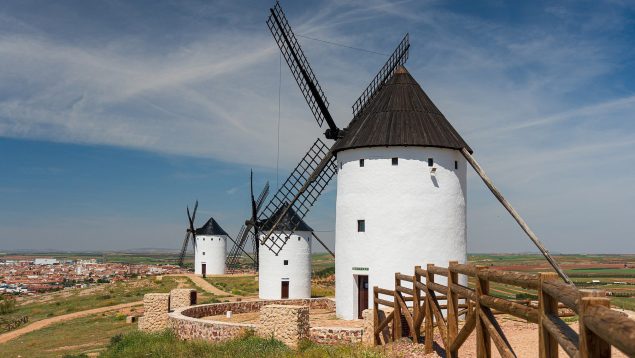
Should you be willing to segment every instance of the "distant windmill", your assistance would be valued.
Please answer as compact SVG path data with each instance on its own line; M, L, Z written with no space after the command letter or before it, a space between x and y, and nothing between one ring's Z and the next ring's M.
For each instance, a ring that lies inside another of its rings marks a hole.
M186 234L183 242L178 260L178 265L182 267L184 266L184 260L187 250L190 239L192 240L192 245L195 245L196 235L196 230L194 226L195 219L198 206L198 199L195 203L192 214L190 214L189 205L186 209L188 221L187 223L188 225L186 229Z

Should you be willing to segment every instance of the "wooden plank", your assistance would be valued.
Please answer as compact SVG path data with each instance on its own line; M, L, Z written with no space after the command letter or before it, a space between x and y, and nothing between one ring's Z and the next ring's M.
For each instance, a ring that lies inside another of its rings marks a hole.
M447 301L447 340L448 344L446 347L446 358L458 358L458 350L453 350L451 344L455 340L458 333L458 311L459 307L457 294L451 289L452 285L458 282L458 274L448 270L447 282L448 286L447 293L448 298ZM458 261L449 261L449 267L456 265Z
M377 291L379 294L383 294L393 296L395 291L386 289L382 288L379 288L378 286Z
M502 358L509 358L516 357L516 355L511 347L498 323L491 312L488 308L483 308L479 313L483 322L489 333L493 342Z
M449 268L445 268L437 266L431 265L433 266L428 266L427 270L433 274L447 277L449 272L448 269Z
M401 293L405 293L411 296L415 295L413 289L401 286L397 286L396 285L395 290Z
M578 309L580 301L580 292L573 286L562 282L554 281L542 282L542 290L552 297L558 301L563 303L566 307L573 310L578 313Z
M413 282L413 277L411 276L405 275L400 273L396 273L394 277L400 280L409 282Z
M558 317L553 314L547 314L541 321L542 326L549 332L550 336L554 337L558 344L563 347L564 351L571 357L575 357L578 353L578 349L579 341L577 333L568 325ZM548 355L548 357L553 357L553 355ZM559 348L556 344L555 349Z
M489 283L487 280L477 277L476 282L476 299L475 303L476 319L476 336L477 358L487 358L491 357L491 338L485 323L481 315L482 310L486 309L480 301L480 297L489 293ZM476 269L477 273L486 269L484 267L478 266Z
M461 151L463 155L481 178L486 185L494 195L513 217L534 244L541 252L554 269L565 282L572 284L571 281L558 264L551 256L539 239L520 215L503 196L494 185L492 181L476 161L470 153L470 151L464 147Z
M434 282L429 282L428 284L427 282L427 287L431 290L437 292L444 293L442 294L447 295L447 287Z
M580 321L580 349L582 355L583 351L583 343L587 346L588 357L600 356L594 354L600 354L607 351L605 341L614 346L628 356L635 357L635 320L630 319L619 312L608 308L609 304L607 298L585 298L581 299L584 306ZM583 342L583 327L586 331L586 341ZM598 338L588 336L593 335Z
M508 314L521 318L533 323L539 323L540 319L539 312L537 309L532 308L507 300L486 295L482 295L480 299L481 304L485 306L499 311Z
M473 331L476 325L476 317L475 310L471 310L468 314L467 318L464 325L456 337L454 341L452 341L450 346L450 350L454 351L458 351L458 350Z
M490 269L484 269L477 272L480 278L490 281L521 287L528 289L539 289L539 276L535 274L529 274L514 272L505 271Z
M391 321L394 319L394 311L390 312L386 317L386 319L381 322L375 330L375 333L376 335L382 332L386 327L389 323Z
M475 277L476 273L476 266L471 264L457 264L450 268L451 271L468 276L473 277Z
M466 298L472 300L476 300L476 295L473 289L454 283L448 286L463 298Z
M413 319L412 314L407 306L401 297L402 296L398 294L397 296L397 300L401 308L401 312L403 312L404 317L405 317L410 329L411 334L414 330L414 323Z
M416 266L415 269L415 273L416 275L425 276L426 274L426 270L420 267L421 266Z
M374 298L374 302L381 305L389 307L394 307L394 302L381 299L376 298L375 300Z
M555 314L557 315L557 300L545 292L542 288L545 282L557 281L558 277L555 273L548 273L541 273L539 277L540 283L539 289L538 291L540 319L539 326L539 354L540 358L557 358L559 354L557 337L554 336L546 327L550 325L546 318L548 315Z

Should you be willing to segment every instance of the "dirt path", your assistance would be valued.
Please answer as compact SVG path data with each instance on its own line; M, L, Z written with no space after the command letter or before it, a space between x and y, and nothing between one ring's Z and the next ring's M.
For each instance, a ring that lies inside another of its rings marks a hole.
M81 311L40 320L23 327L0 335L0 344L34 331L38 330L53 324L105 312L127 308L135 306L142 305L144 301L137 301L135 302L127 303L104 307Z
M203 278L194 274L176 274L172 275L165 275L170 276L176 277L180 276L189 278L195 285L204 290L215 295L220 296L234 296L233 294L223 291L211 284Z

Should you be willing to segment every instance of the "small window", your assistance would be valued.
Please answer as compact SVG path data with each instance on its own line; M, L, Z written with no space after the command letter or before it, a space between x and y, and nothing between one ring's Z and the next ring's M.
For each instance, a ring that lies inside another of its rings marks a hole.
M396 158L392 158L392 164L393 166L397 166L398 164L398 158L394 157Z
M360 167L364 167L364 159L359 159L359 165Z
M283 263L283 265L286 265L284 266L288 265L288 260L284 260Z
M205 255L205 252L202 252L202 255Z
M343 164L344 163L340 162L340 167L339 165L341 171L343 165Z
M298 241L301 241L301 237L299 235L298 237Z
M365 232L365 220L358 220L357 223L357 231L360 232Z
M458 161L454 161L454 166L456 171L458 168Z
M434 165L434 161L433 158L428 158L428 166L431 167Z

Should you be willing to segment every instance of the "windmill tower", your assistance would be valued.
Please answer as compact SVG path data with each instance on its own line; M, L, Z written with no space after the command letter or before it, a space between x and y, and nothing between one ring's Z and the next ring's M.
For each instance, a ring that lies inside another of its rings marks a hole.
M311 298L311 245L313 229L304 222L291 208L274 229L272 220L268 220L266 225L262 226L262 230L274 230L272 234L279 238L288 235L287 242L277 254L271 250L261 250L259 265L259 298L264 299L289 299ZM266 233L261 232L259 238L263 239Z
M346 129L346 133L333 148L339 167L337 186L336 219L336 269L337 315L346 319L358 318L372 299L367 287L391 287L394 283L394 272L410 272L414 266L426 263L444 265L453 260L466 263L466 161L460 149L469 147L404 67L399 65L390 79L378 91L367 104L363 114L355 118Z
M227 241L230 237L217 222L214 218L210 218L203 226L195 230L194 246L195 258L195 274L200 275L204 277L208 274L216 275L225 273L225 265Z
M178 261L178 265L183 267L185 257L189 243L192 242L195 255L195 274L204 276L207 274L223 274L225 271L225 263L227 239L231 239L228 235L216 221L215 219L211 218L201 227L196 230L194 225L198 206L197 200L190 215L189 206L186 209L188 224L185 237L181 249Z

